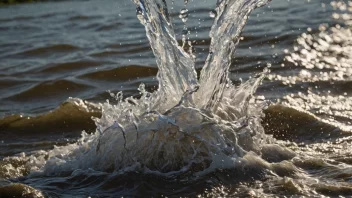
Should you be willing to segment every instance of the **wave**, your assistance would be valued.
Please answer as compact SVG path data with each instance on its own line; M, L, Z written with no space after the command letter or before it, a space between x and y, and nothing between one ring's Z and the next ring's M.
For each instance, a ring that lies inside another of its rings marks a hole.
M6 134L9 135L17 134L18 135L33 136L56 133L61 132L76 132L80 134L82 130L89 132L95 131L96 126L91 118L92 116L97 117L102 116L98 109L89 103L83 103L83 101L78 99L70 99L51 112L36 116L13 115L5 117L0 119L0 130L3 138L6 139Z
M27 197L40 198L44 198L45 196L38 190L33 188L33 187L23 184L16 183L14 184L10 184L3 186L1 184L0 189L0 197L4 198L8 198L13 197L11 198L18 197Z
M72 93L90 88L91 86L70 81L66 80L60 80L56 81L52 81L44 82L28 88L5 99L10 100L12 100L26 102L46 98L47 99L60 97L65 98L69 97Z
M11 78L3 78L1 79L0 80L0 88L5 89L3 88L8 88L14 86L24 83L28 82L32 82L31 81L27 81L22 79L23 80Z
M72 16L67 19L70 21L87 21L91 20L100 19L102 18L102 16L96 15L90 15L92 16L86 15L74 15L76 16Z
M0 130L5 139L8 133L19 135L34 136L41 134L56 133L62 131L79 133L84 130L89 133L96 131L96 126L91 118L92 117L100 118L102 114L98 104L90 103L77 98L68 100L53 111L43 114L35 116L27 116L20 114L4 117L0 119ZM343 128L328 122L307 111L301 110L293 107L277 104L279 105L272 105L264 110L265 116L263 117L262 124L266 133L274 136L275 138L283 140L289 140L298 142L313 141L322 141L330 138L342 138L351 135L351 131L347 130Z
M81 61L69 62L59 63L44 69L39 72L49 73L64 72L78 70L83 68L94 67L106 64L106 62L104 62L98 61L100 62L93 61L89 61L79 60Z
M265 116L263 119L263 126L267 134L272 134L276 139L287 140L293 141L301 143L306 142L316 142L336 139L346 137L351 135L352 131L344 129L342 126L335 125L324 120L320 118L309 112L296 108L288 106L280 105L273 105L264 110Z
M108 81L125 81L133 79L147 77L156 75L158 70L155 68L137 65L127 65L129 66L118 67L120 68L115 68L110 70L100 71L95 72L82 75L81 78L85 78L97 80Z
M144 44L128 44L130 45L124 44L122 49L121 46L122 45L111 45L107 47L111 48L113 48L102 52L98 52L90 54L90 56L95 57L102 58L116 56L123 54L127 54L143 52L148 52L150 51L150 47Z
M19 53L21 55L31 56L36 55L42 55L55 53L62 52L71 52L80 48L76 46L69 44L53 44L55 45L50 45L42 47L38 47L24 51Z

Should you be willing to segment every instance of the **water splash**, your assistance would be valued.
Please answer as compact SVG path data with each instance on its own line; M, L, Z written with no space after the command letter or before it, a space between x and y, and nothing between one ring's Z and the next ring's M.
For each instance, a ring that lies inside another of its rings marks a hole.
M198 93L199 100L197 102L198 107L204 107L208 109L216 110L219 103L222 99L226 86L231 83L228 77L228 71L233 59L236 47L239 41L241 33L251 11L258 7L265 5L270 0L249 0L241 1L223 0L217 2L217 6L215 10L216 16L210 32L211 41L209 54L200 76L200 89Z
M77 143L62 147L56 147L44 155L30 155L29 165L32 169L32 174L43 172L47 174L60 174L78 169L91 169L106 171L113 171L129 169L133 167L145 172L167 176L178 175L192 170L197 176L206 173L220 167L230 168L244 160L246 155L261 155L263 146L272 140L265 134L260 122L265 102L256 102L252 97L263 78L266 71L252 78L238 87L233 86L228 78L228 72L240 34L252 10L265 4L269 0L242 0L234 1L226 0L218 1L214 16L215 20L210 33L212 41L209 55L201 74L199 83L194 66L196 61L191 52L187 53L183 47L178 45L171 20L165 0L133 0L137 7L136 11L137 17L144 26L159 69L157 77L159 84L159 89L153 93L147 92L143 83L139 88L141 97L138 99L131 97L124 99L122 92L111 95L116 104L112 104L109 100L100 105L102 112L102 118L94 118L97 128L96 133L90 135L82 132L82 137ZM185 8L181 10L180 17L186 23L188 14L185 1ZM188 32L186 25L184 30Z
M179 18L181 18L181 19L184 23L187 22L188 18L188 9L184 8L182 9L181 9L180 13Z
M211 18L215 18L217 14L215 10L213 10L209 12L209 15Z

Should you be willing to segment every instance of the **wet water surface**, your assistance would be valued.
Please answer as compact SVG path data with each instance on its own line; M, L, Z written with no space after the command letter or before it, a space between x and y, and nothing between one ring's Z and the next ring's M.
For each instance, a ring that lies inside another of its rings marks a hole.
M218 1L209 0L193 1L167 1L167 8L161 0L130 1L90 0L77 1L41 2L0 7L0 197L183 197L283 197L352 196L352 157L351 153L352 111L352 1L282 1L274 0L270 2L254 0ZM245 24L242 32L240 27Z

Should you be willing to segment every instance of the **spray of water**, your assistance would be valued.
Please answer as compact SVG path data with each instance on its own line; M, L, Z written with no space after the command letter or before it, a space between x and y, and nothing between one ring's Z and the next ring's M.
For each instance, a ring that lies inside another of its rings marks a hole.
M252 10L265 4L270 0L218 0L216 7L210 14L214 21L210 34L211 39L210 52L203 68L199 82L194 68L195 58L191 51L186 52L184 46L188 39L186 34L183 39L183 45L179 46L175 36L173 25L165 0L133 0L136 6L137 17L144 26L159 69L157 77L159 82L159 89L153 93L148 93L142 83L139 88L141 96L138 100L131 97L124 99L122 93L110 94L118 104L105 103L100 105L102 112L102 118L94 118L97 126L96 133L90 134L82 133L82 137L77 143L62 147L56 147L52 150L44 154L32 155L29 164L32 168L32 173L58 174L79 169L91 169L106 171L119 171L129 169L139 168L146 172L168 176L180 174L190 171L197 174L204 173L216 168L230 168L245 160L244 156L249 154L260 156L262 151L262 146L270 142L270 138L265 135L260 121L265 104L256 102L252 97L263 77L262 73L239 86L235 87L228 78L228 72L240 34ZM186 6L180 11L180 17L184 23L184 31L188 32L186 24L188 13Z

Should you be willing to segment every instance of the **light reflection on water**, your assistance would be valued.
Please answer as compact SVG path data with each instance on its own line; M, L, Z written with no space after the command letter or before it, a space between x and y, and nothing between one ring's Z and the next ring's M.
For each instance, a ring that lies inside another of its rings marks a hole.
M323 196L352 195L350 180L351 170L350 142L351 122L350 83L350 61L351 35L349 14L350 6L335 2L331 4L336 10L332 11L329 1L310 2L274 1L267 7L253 12L242 36L229 77L237 83L260 71L270 63L271 74L265 79L257 92L259 100L282 101L285 106L272 105L265 111L264 127L267 133L272 133L280 140L274 142L281 146L269 145L262 148L262 159L249 154L244 157L243 167L232 171L218 170L215 175L191 183L184 181L159 183L151 176L131 172L124 174L77 170L61 177L44 180L40 177L28 179L21 182L40 189L52 196L92 195L111 196L140 196L144 193L155 196L165 195L252 196L262 196L303 195L313 197ZM130 2L107 2L103 3L94 1L80 2L55 2L19 5L1 8L0 25L0 40L3 45L0 50L0 114L5 115L16 113L37 114L56 108L70 96L101 103L111 96L104 90L124 91L125 96L138 95L137 88L142 81L148 90L156 90L156 68L154 59L142 28L135 16L135 11ZM14 117L0 120L0 128L4 133L5 141L0 144L1 157L24 151L29 152L75 141L81 130L90 122L89 130L96 129L89 116L100 116L98 110L78 99L72 99L56 111L47 115L30 119ZM209 47L208 31L212 20L208 13L211 2L200 4L189 2L190 13L187 26L191 31L190 39L197 42L193 44L199 56L195 67L201 66ZM21 163L21 159L9 158L2 161L1 177L13 177L27 171ZM181 42L183 23L178 18L178 13L182 6L182 2L170 9L176 23L177 38ZM15 143L7 140L24 136L30 137L36 146L32 148L26 144L26 138L20 138ZM80 181L69 194L63 190L73 181ZM86 107L98 112L85 113ZM38 152L37 158L45 156L45 152ZM48 123L52 123L56 130L51 130ZM176 188L185 190L178 192L170 190ZM128 186L133 183L137 183L135 188ZM18 185L18 193L24 187ZM66 122L73 119L80 122ZM245 183L250 178L256 180ZM142 182L151 180L152 184ZM171 187L164 189L166 183ZM64 135L55 134L65 131Z

